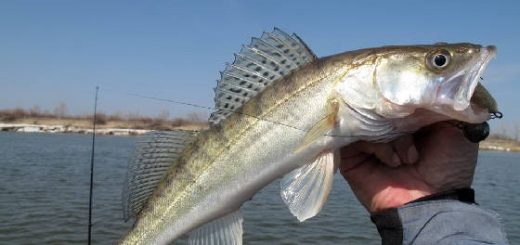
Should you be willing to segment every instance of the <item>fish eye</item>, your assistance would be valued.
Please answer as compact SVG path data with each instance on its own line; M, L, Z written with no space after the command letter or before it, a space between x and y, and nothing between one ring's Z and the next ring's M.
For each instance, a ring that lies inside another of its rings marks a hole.
M442 67L446 65L447 63L447 57L441 54L439 54L435 56L434 59L433 63L438 67Z
M450 59L451 57L448 51L442 50L443 51L436 52L429 56L428 61L428 63L432 68L437 69L441 69L446 67L450 63Z

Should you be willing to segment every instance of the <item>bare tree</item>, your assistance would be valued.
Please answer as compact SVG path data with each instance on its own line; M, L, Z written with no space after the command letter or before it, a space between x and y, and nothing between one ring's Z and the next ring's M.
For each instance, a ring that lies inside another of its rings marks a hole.
M194 123L205 123L206 121L207 116L202 113L198 112L191 112L186 115L186 118L190 121Z
M141 118L143 117L138 113L140 112L128 112L126 115L127 119L131 121L132 120L139 120L137 119Z
M64 118L67 112L67 107L65 103L64 102L60 102L55 108L54 111L54 115L58 117L59 118Z
M170 117L170 115L169 110L165 109L162 109L158 115L157 118L162 120L167 121Z
M42 113L40 107L37 105L33 105L30 110L29 114L31 115L29 116L36 117L41 116Z
M515 138L516 141L520 141L520 123L517 122L516 125L513 126L513 127Z

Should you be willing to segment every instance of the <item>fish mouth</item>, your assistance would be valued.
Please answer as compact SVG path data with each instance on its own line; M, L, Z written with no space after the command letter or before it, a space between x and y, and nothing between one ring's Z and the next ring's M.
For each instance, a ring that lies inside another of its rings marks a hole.
M443 105L451 105L455 111L464 111L470 104L471 98L480 79L484 71L491 59L495 57L496 53L496 48L493 46L489 46L481 48L479 58L468 66L472 67L468 70L463 69L442 84L437 94L437 103Z
M493 46L481 47L479 57L469 64L470 69L463 69L454 75L448 80L444 81L437 92L436 101L436 105L434 111L454 118L462 121L473 122L481 122L489 119L489 111L485 108L480 108L471 104L471 99L481 77L491 59L495 57L496 53L496 48Z

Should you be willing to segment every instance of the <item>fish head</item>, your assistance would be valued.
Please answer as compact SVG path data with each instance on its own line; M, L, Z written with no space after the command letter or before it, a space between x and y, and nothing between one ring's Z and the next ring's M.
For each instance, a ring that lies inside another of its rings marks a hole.
M403 117L411 114L418 109L431 111L449 118L472 123L480 123L490 118L490 114L495 108L484 108L495 100L483 89L478 89L482 74L490 60L496 55L496 48L492 46L484 46L466 43L454 44L438 43L440 44L400 47L383 47L377 55L373 78L373 84L378 92L380 99L376 108L379 114L388 117ZM478 94L477 99L472 99L474 93Z

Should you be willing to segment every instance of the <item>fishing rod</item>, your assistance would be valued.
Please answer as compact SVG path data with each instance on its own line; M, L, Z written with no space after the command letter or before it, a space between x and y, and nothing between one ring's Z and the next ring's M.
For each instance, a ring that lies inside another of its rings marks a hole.
M89 198L88 231L88 245L92 244L91 243L92 223L92 210L93 190L93 186L94 166L95 144L96 128L97 102L98 100L99 86L96 86L95 93L94 108L93 121L92 142L91 151L90 172L90 179Z

